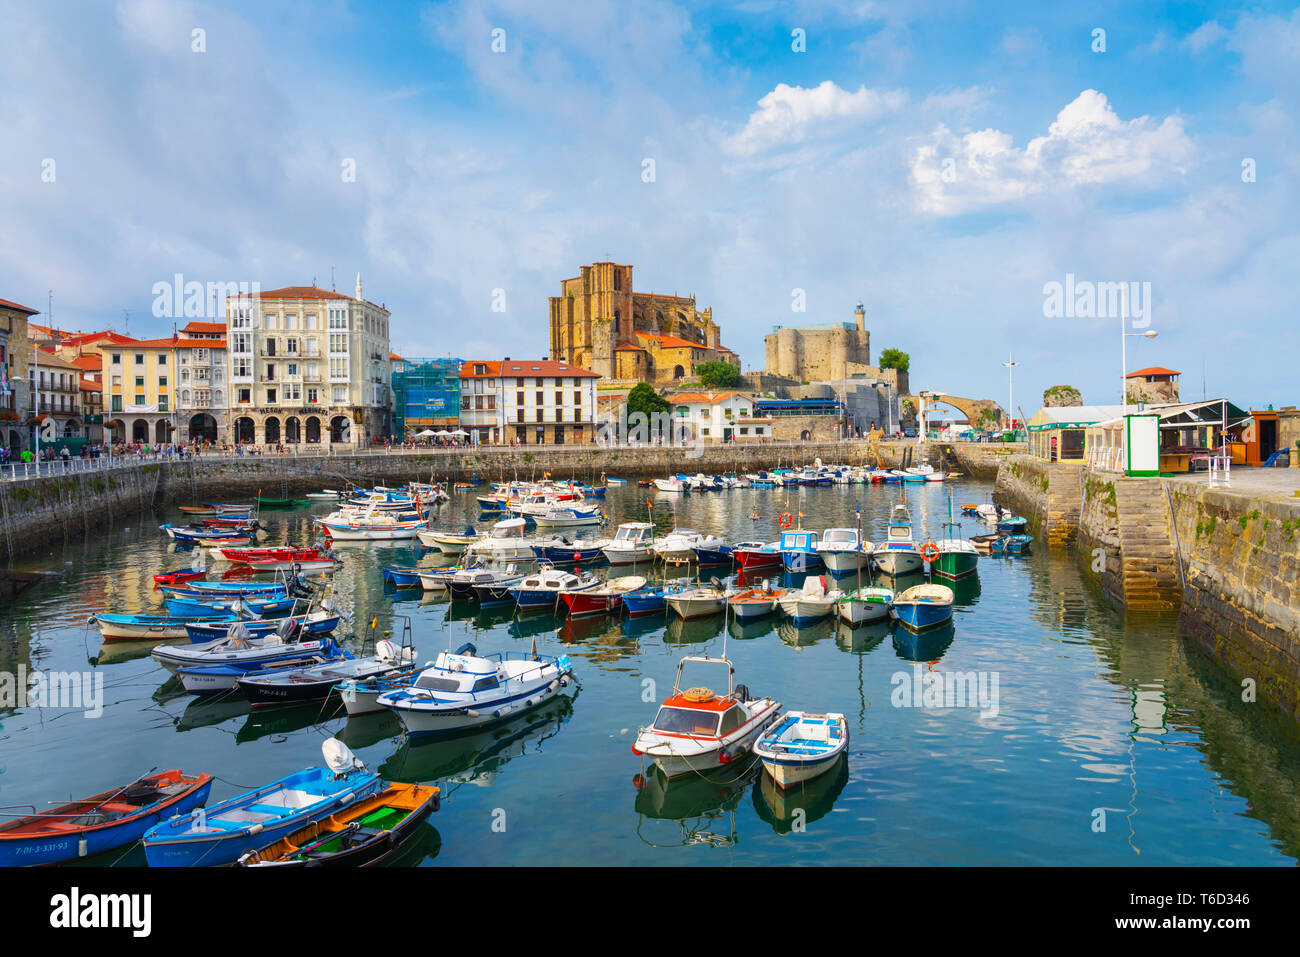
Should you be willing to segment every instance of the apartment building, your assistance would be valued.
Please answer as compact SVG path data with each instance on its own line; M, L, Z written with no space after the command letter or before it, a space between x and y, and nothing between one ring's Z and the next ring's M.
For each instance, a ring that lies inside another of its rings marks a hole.
M755 415L753 397L736 391L680 392L667 398L672 403L674 416L682 425L675 433L700 441L714 443L763 440L772 438L773 418Z
M27 447L28 430L23 423L30 409L30 404L27 374L28 358L31 346L28 340L28 324L30 317L40 314L35 310L8 300L0 299L0 443L15 453Z
M312 286L288 287L227 298L226 336L229 368L230 440L261 445L327 444L361 447L388 433L391 412L390 385L389 311L363 298L359 274L354 297Z
M177 420L181 429L182 442L220 443L228 435L230 394L228 380L228 359L225 323L192 321L182 328L176 347L179 380L177 398Z
M462 365L460 379L461 425L478 443L537 444L578 444L594 442L596 432L596 383L601 376L584 369L552 360L516 361L507 358L502 361L468 361Z
M110 441L156 445L182 440L176 433L176 366L175 353L177 337L159 339L118 341L106 338L95 345L102 358L102 406L105 418L105 431Z
M53 348L38 346L31 350L32 361L28 371L28 381L34 384L37 399L34 409L42 441L51 441L63 437L87 437L83 420L80 389L81 371L77 366L58 355Z

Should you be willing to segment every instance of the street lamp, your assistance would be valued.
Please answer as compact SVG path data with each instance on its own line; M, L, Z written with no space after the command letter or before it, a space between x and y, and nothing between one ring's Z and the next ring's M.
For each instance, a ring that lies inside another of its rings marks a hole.
M1126 339L1130 337L1139 337L1149 339L1157 338L1158 334L1155 330L1148 330L1141 333L1132 333L1122 332L1122 400L1121 404L1122 414L1126 414L1127 402L1127 383L1126 360Z
M1009 380L1008 425L1013 425L1015 416L1014 412L1013 391L1013 369L1020 364L1012 360L1012 352L1009 351L1008 360L1001 364L1008 369Z

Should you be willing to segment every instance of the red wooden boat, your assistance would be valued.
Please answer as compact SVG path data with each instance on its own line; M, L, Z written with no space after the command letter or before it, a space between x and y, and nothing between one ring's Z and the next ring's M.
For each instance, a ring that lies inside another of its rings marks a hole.
M187 568L154 575L153 580L156 585L164 584L169 585L176 584L180 582L200 579L204 577L207 569L199 568Z
M572 617L602 614L621 608L623 594L645 587L646 579L640 576L627 576L606 581L601 587L593 589L582 589L560 593Z
M241 518L216 518L203 520L202 525L211 528L226 528L251 529L255 526L248 519L240 517Z
M782 564L782 557L779 550L767 550L765 543L741 543L737 545L732 553L736 563L743 569L752 569Z
M259 561L301 561L318 560L323 556L319 547L296 548L280 547L246 548L233 547L229 548L222 546L222 556L232 563L243 564Z

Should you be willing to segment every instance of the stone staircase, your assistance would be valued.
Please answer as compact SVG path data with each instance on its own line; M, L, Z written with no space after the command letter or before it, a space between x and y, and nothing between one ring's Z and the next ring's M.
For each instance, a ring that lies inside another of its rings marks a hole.
M1123 601L1130 610L1158 610L1177 609L1182 601L1178 566L1178 558L1173 539L1168 505L1162 481L1152 478L1116 478L1115 483L1115 500L1119 531Z

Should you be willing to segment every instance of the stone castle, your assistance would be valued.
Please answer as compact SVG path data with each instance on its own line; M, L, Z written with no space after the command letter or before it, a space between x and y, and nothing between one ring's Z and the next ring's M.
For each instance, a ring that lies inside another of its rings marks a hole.
M803 382L834 381L860 376L879 376L880 370L872 366L870 360L870 334L865 328L865 307L859 302L855 311L855 324L837 323L821 326L794 328L779 327L765 338L765 371L770 375L777 375Z
M579 276L563 280L561 295L549 298L550 358L597 373L606 379L667 385L695 374L695 368L702 362L722 360L740 366L738 355L720 344L720 329L713 321L711 309L697 310L694 297L633 292L632 265L599 261L581 268Z

